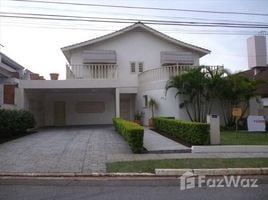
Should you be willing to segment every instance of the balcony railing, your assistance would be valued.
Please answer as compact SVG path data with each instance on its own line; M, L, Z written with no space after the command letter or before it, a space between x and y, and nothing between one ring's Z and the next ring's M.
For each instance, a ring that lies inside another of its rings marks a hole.
M194 68L198 66L186 65L173 65L171 66L164 66L160 68L157 68L145 71L143 73L139 74L139 83L142 83L154 81L163 81L167 80L171 77L174 76L179 75L184 72L192 68ZM222 66L207 66L211 69L214 70L220 68L222 68Z
M118 68L116 64L85 64L81 65L73 65L71 66L67 65L66 68L66 79L85 79L96 80L100 79L101 80L116 80L118 77Z

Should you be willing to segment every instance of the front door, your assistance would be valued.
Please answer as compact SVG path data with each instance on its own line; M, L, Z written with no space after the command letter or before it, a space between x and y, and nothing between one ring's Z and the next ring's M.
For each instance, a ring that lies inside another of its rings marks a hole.
M120 117L126 119L126 120L130 120L130 99L128 98L124 99L126 98L122 99L120 99Z
M65 102L54 102L54 125L57 126L64 126L65 124Z

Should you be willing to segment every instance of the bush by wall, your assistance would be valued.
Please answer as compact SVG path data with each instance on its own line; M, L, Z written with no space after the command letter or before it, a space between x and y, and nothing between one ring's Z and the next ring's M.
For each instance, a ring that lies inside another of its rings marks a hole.
M123 136L128 143L133 153L141 153L143 150L143 141L144 131L143 127L136 123L122 119L123 118L113 118L113 123L115 127L115 130Z
M21 134L26 133L27 129L32 128L34 128L36 123L34 118L33 114L28 111L24 110L16 110L0 109L0 137L8 137L15 136Z
M179 139L191 144L198 145L209 144L209 125L205 123L193 122L184 121L178 120L159 117L155 118L153 118L153 124L155 128L166 133L167 134L171 136Z

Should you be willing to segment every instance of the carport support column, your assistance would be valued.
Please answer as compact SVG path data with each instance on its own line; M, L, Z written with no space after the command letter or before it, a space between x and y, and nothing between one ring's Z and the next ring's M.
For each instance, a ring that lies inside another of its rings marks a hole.
M119 88L116 88L115 93L115 97L116 105L115 103L116 114L115 112L116 116L116 117L120 117L120 92Z
M25 99L24 88L15 88L15 103L17 106L17 108L22 109L26 108L25 107Z

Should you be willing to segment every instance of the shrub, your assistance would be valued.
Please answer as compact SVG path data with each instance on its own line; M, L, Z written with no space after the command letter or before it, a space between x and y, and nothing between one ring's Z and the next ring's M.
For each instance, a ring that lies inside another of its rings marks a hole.
M197 145L209 144L209 125L205 123L196 122L192 122L179 120L157 117L158 118L153 118L153 123L155 128L166 133L167 134L171 136L192 144Z
M29 111L23 110L14 110L0 109L0 137L9 137L21 134L26 133L27 129L32 128L34 127L36 123L33 115Z
M122 119L123 118L113 118L113 123L117 132L121 134L128 143L133 153L141 153L143 150L143 141L144 131L143 127L136 123Z

